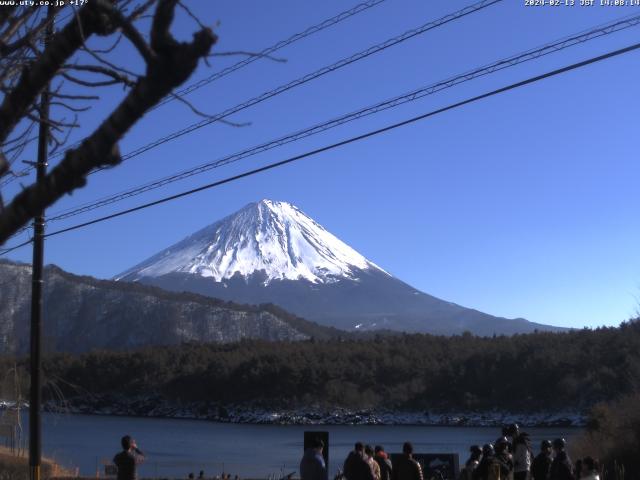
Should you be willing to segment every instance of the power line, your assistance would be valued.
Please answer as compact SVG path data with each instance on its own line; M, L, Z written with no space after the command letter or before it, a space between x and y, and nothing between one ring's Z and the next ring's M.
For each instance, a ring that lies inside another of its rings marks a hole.
M5 249L5 248L0 249L0 256L3 256L7 254L24 246L31 244L33 240L31 237L30 239L17 245L10 247Z
M268 57L277 51L296 42L328 28L352 17L382 3L387 0L368 0L325 20L289 37L261 50L261 51L242 60L188 86L175 92L173 96L166 97L149 111L154 110L159 107L174 100L178 97L184 96L202 87L218 80L262 58ZM0 188L12 182L17 177L9 177L0 183ZM69 146L65 151L79 146L83 140L81 140ZM34 167L28 167L22 171L20 176L28 173ZM53 158L61 156L64 151L49 156ZM57 21L62 21L73 15L69 14Z
M403 33L322 68L297 79L265 92L258 96L237 105L156 140L123 155L122 162L132 158L168 142L225 118L304 84L394 46L412 38L486 8L504 0L483 0ZM101 168L93 171L92 173L105 169Z
M45 237L54 236L125 215L197 193L209 189L295 162L302 159L374 136L392 130L396 129L459 107L469 104L555 76L592 64L639 49L640 42L620 49L557 69L509 85L426 113L418 116L329 145L277 162L211 183L154 201L62 229L46 234ZM0 252L0 256L4 255L31 242L31 240Z
M640 14L604 24L587 31L582 32L506 58L429 85L358 110L297 132L279 138L198 166L97 200L64 210L50 217L49 222L65 219L154 190L161 187L211 170L272 149L325 131L358 119L408 103L457 85L552 53L640 24Z
M247 177L279 167L331 150L393 130L448 111L512 90L595 63L639 49L640 42L620 49L535 76L450 105L363 134L304 153L299 155L214 182L151 202L138 206L52 232L44 236L49 237L75 230L111 219L184 197Z
M290 82L265 92L260 95L214 115L158 139L134 150L122 156L122 161L125 161L182 136L190 133L269 99L330 73L424 33L503 1L504 0L482 0L476 3L415 28L338 61ZM16 177L9 177L4 183L0 183L0 188L13 181ZM55 153L52 157L63 155L69 149ZM89 175L107 169L103 167L92 171ZM28 173L31 169L27 169L20 173Z
M381 3L386 0L372 0L359 4L352 8L310 27L305 30L260 51L255 56L251 56L184 88L175 92L176 96L184 96L229 74L250 64L260 58L268 57L277 51L295 42L338 23ZM176 100L174 96L168 96L153 108L152 110L161 106L171 101Z
M403 33L336 62L265 93L214 116L203 120L183 129L166 136L126 154L122 158L122 162L200 128L264 101L333 71L353 63L438 27L486 8L504 0L482 0L416 28L407 31ZM11 177L0 184L0 188L15 179ZM100 168L89 173L91 174L105 169ZM60 152L51 156L54 157L66 153ZM23 232L24 228L17 232Z

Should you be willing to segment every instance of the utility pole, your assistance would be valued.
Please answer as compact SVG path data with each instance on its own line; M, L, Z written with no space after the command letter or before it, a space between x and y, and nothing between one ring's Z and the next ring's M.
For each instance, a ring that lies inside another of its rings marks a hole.
M42 336L41 331L43 308L43 280L44 246L45 213L43 208L34 218L32 279L30 350L30 387L29 410L29 452L30 480L41 480L41 342ZM48 157L50 92L50 83L47 83L41 95L39 133L37 159L37 182L42 181L46 175ZM46 50L54 31L55 8L50 4L47 14L50 18L50 22L47 26L44 39L44 46Z

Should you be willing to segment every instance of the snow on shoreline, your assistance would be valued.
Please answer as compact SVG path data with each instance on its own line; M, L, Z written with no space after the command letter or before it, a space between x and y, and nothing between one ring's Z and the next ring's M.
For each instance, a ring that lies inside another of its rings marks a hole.
M541 412L527 413L490 411L478 412L440 412L426 411L370 410L366 409L352 410L343 408L323 409L315 407L294 409L277 409L232 405L220 405L203 402L177 405L160 398L143 398L124 401L120 399L107 398L90 400L75 398L66 400L64 405L49 401L44 404L45 411L104 415L164 418L195 419L226 423L265 424L274 425L399 425L497 427L513 423L528 427L583 427L586 423L586 416L578 411Z

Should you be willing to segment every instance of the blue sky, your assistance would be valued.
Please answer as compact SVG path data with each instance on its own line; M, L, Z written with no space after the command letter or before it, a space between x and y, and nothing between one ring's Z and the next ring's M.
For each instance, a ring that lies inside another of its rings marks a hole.
M294 203L334 234L397 277L429 294L492 314L572 327L616 325L635 314L640 293L640 258L638 130L640 53L635 52L439 115L427 120L279 169L128 216L49 239L46 246L46 260L74 273L109 278L200 228L258 199L269 198ZM252 124L240 129L217 123L139 156L114 169L91 176L88 185L48 210L53 213L217 158L602 23L640 11L639 7L529 7L519 0L508 0L422 35L237 114L232 120ZM390 0L278 52L286 63L261 60L188 96L199 108L213 114L391 37L473 3L447 0ZM442 92L435 95L109 207L50 225L50 231L196 186L346 138L580 60L638 42L640 27L636 27ZM257 51L357 4L349 1L251 1L188 2L202 20L213 25L220 39L214 51ZM200 119L178 102L172 102L146 116L120 145L124 153ZM75 139L92 130L123 93L118 87L103 94L102 101L85 117ZM242 58L214 56L210 67L202 66L188 84ZM198 27L181 14L174 32L185 39ZM135 69L135 54L123 47L117 55ZM26 248L10 254L11 259L30 261L30 250ZM3 193L10 196L18 186L16 182Z

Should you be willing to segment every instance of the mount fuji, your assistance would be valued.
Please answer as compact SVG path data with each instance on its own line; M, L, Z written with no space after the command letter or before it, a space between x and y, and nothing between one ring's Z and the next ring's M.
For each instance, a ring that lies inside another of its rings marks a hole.
M237 212L202 229L115 277L119 281L140 282L175 291L187 291L236 302L256 304L274 303L293 313L321 324L347 330L388 330L452 335L467 331L479 335L527 333L536 330L562 330L556 327L533 323L526 320L497 317L442 300L422 292L394 277L347 245L293 205L285 202L263 200L248 205Z

